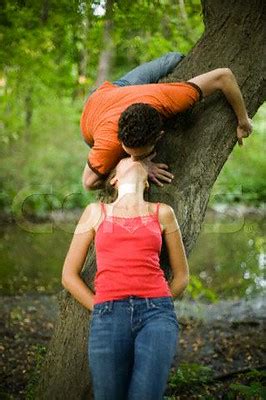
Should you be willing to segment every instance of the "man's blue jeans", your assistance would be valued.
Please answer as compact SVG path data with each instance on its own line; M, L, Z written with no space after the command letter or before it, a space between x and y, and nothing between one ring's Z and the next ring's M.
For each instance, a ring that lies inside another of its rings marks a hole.
M95 304L89 324L88 358L92 381L95 400L162 400L166 388L171 366L177 351L179 327L172 297L165 297L143 298L136 296L130 296L124 299L107 301Z
M119 79L113 82L114 85L120 86L139 85L143 84L156 83L163 77L164 77L174 70L176 66L185 56L178 52L169 52L164 55L149 62L147 62L135 68ZM95 88L89 93L89 97L97 88Z
M156 83L163 77L167 75L174 70L174 69L184 56L180 53L176 52L169 52L161 57L145 63L137 67L129 72L121 78L112 83L119 86L138 85L152 83Z

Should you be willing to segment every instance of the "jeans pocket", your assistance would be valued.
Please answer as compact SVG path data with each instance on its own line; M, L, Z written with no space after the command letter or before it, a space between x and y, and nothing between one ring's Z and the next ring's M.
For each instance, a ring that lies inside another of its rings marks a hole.
M175 313L175 309L174 304L172 299L168 299L166 300L150 300L150 303L152 307L153 308L165 310L174 311Z

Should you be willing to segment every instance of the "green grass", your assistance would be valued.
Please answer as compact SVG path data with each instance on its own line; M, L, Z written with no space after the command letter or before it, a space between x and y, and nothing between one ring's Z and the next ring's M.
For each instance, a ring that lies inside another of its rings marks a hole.
M29 380L26 388L25 399L28 400L35 400L36 398L36 391L38 383L40 378L41 370L45 357L47 351L46 347L40 344L39 344L35 346L35 363L36 363L34 368L31 372Z
M214 374L212 369L203 365L194 363L181 363L177 369L171 371L168 382L168 391L172 394L164 399L167 400L175 400L179 396L185 395L185 398L189 398L188 396L197 394L199 399L212 400L216 398L216 394L222 395L224 399L231 400L237 399L250 400L261 400L266 398L266 388L264 384L265 382L266 372L254 369L249 372L240 374L236 376L231 377L231 383L226 381L220 381L219 379L215 379Z

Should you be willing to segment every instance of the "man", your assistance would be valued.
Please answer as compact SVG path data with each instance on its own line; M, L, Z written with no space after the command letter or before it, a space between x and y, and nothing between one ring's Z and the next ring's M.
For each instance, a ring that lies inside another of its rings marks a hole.
M83 186L88 190L98 189L102 187L105 180L120 159L129 155L135 160L141 159L147 164L149 178L159 186L164 186L161 181L170 183L174 176L167 170L168 166L164 164L151 162L151 159L155 156L154 149L156 142L163 136L162 125L162 116L167 118L190 108L204 96L209 96L217 90L221 90L234 110L238 121L237 136L239 145L243 145L243 138L248 136L252 130L251 121L248 116L242 95L233 73L227 68L219 68L193 78L185 82L165 83L157 83L159 79L171 72L184 56L179 53L171 52L157 59L136 68L119 80L112 83L106 81L90 95L85 105L81 119L81 129L85 141L91 148L83 174Z

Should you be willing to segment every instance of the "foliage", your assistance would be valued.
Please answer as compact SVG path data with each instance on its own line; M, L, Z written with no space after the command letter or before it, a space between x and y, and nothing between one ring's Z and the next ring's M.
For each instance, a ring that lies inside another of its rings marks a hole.
M265 371L252 370L244 374L241 374L235 378L232 375L233 382L227 388L227 384L222 386L222 382L215 378L213 370L200 364L191 364L181 363L178 369L171 371L168 383L169 391L173 395L166 397L169 400L176 399L175 394L182 395L197 394L201 398L207 400L215 399L211 394L218 394L229 400L239 399L254 400L261 400L265 398L266 390L264 383L266 375ZM240 380L246 383L239 383Z
M245 379L247 381L246 384L237 383L231 384L229 388L230 388L229 399L235 399L235 396L241 396L241 399L245 400L260 400L266 398L266 387L265 385L266 371L259 371L255 369L246 374Z
M44 217L50 210L63 210L80 207L84 207L95 197L93 192L85 193L81 183L81 176L88 153L88 148L82 140L77 123L81 108L80 103L73 103L66 99L62 101L52 97L37 108L33 118L31 132L31 142L29 147L27 142L20 140L12 145L11 149L2 156L3 161L0 173L2 184L0 200L0 207L6 212L12 211L15 217L21 214L26 215L36 214Z
M117 49L117 56L114 67L114 77L118 78L123 72L124 65L128 64L128 68L133 68L141 63L159 56L168 51L179 51L186 54L199 38L203 31L203 25L201 17L201 6L199 0L192 0L186 1L185 16L181 9L179 3L167 0L154 1L143 0L131 2L118 1L116 5L116 10L114 18L115 30L114 35L114 39Z
M26 400L35 400L36 398L36 393L35 395L36 388L40 378L41 371L41 367L46 355L47 349L46 347L38 343L35 347L35 356L36 364L34 370L32 370L26 389L26 394L25 396Z
M66 1L54 2L49 3L50 9L45 16L45 10L40 9L40 2L5 1L2 8L1 21L1 35L3 39L0 56L0 71L3 83L3 101L1 111L3 117L4 134L1 138L2 142L7 143L20 137L25 133L25 125L33 110L45 97L52 95L51 91L69 93L69 88L73 87L74 78L72 72L72 35L71 28L78 25L77 17L78 11L75 2L70 3Z
M207 300L211 302L215 302L219 300L218 299L217 295L213 289L207 288L205 284L203 284L201 280L195 275L190 275L190 279L189 284L187 288L187 292L191 297L192 299L197 300L203 300L201 299Z
M192 390L207 383L212 381L213 377L213 371L208 367L193 363L191 364L181 363L178 369L174 371L170 375L168 384L170 388L173 388L178 391L182 391L188 387Z
M254 382L256 383L252 383L250 386L239 384L232 384L230 385L230 389L238 395L241 395L242 399L260 400L261 399L266 398L266 390L265 386L262 386L262 384L258 382ZM232 399L236 397L231 397Z
M253 204L258 205L265 202L266 194L266 182L265 178L266 164L266 160L264 154L264 139L265 131L266 105L264 103L258 111L253 121L254 129L250 137L245 142L243 147L236 146L224 166L212 190L210 202L211 205L216 202L229 203L244 202L248 204Z

